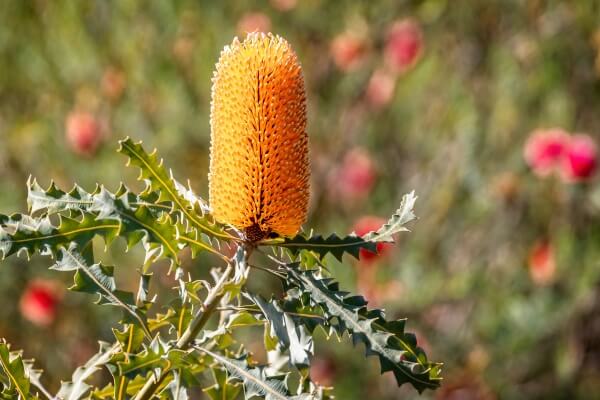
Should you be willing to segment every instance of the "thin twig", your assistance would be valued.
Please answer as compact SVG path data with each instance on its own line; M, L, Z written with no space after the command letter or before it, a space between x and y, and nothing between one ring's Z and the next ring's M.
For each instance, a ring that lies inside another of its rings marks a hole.
M268 268L250 264L247 265L252 268L261 270L267 272L280 278L281 279L286 279L286 277L285 275L274 270Z

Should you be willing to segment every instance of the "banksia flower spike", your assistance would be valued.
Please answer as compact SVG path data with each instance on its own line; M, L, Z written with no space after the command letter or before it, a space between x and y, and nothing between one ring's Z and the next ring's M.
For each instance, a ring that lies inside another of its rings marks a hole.
M296 234L306 219L309 195L309 166L306 121L305 89L301 67L293 50L283 38L271 34L251 33L242 43L236 39L222 51L213 79L211 111L211 153L209 179L210 204L214 216L218 221L232 225L244 232L248 241L256 241L273 234L288 236Z

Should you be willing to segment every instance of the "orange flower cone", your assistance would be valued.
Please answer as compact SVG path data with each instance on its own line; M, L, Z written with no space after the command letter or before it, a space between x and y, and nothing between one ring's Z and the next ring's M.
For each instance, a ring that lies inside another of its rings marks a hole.
M269 34L251 33L242 43L236 39L222 51L213 79L211 111L211 154L209 178L210 205L214 216L218 221L230 224L244 231L248 240L257 241L271 234L288 236L296 234L306 219L309 195L309 179L308 140L306 130L306 110L304 81L301 67L293 50L283 38Z

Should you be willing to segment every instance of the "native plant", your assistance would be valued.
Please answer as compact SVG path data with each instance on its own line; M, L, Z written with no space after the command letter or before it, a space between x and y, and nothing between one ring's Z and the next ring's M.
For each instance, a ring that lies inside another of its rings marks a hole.
M77 186L67 192L52 184L44 190L33 178L28 183L28 214L0 215L0 250L3 256L38 253L53 258L52 269L74 275L71 290L98 295L98 304L119 308L123 313L112 343L101 342L98 353L76 370L55 396L42 386L34 362L23 359L20 352L11 351L5 341L0 342L0 399L15 399L186 399L201 388L210 399L262 398L271 399L331 399L330 390L311 382L309 370L314 348L312 334L319 328L331 339L349 335L355 344L365 346L367 356L378 357L382 373L392 371L398 385L409 383L419 392L440 386L440 364L429 362L412 334L405 332L405 320L387 320L383 311L369 308L365 299L340 290L327 267L328 254L342 261L344 254L358 258L362 248L375 253L378 244L391 241L414 217L415 193L405 194L396 212L380 229L362 236L314 235L299 231L307 216L310 172L307 147L304 83L298 60L286 41L273 35L251 34L244 42L235 41L223 51L214 75L211 112L211 150L209 204L173 177L156 152L147 153L141 144L125 138L118 151L128 158L128 165L138 168L146 188L137 194L122 184L114 193L101 186L89 191ZM138 292L123 291L114 277L114 267L98 262L91 242L99 237L108 245L122 237L129 247L142 243L146 258L140 263ZM148 295L152 279L148 267L162 259L168 259L176 282L174 300ZM247 329L262 329L269 363L260 366L235 333ZM213 254L209 280L194 279L194 271L185 271L181 263L181 252L188 247L193 258L203 252ZM266 297L250 290L246 284L250 274L264 273L281 282L283 296ZM97 373L104 368L112 375L112 381L98 384Z

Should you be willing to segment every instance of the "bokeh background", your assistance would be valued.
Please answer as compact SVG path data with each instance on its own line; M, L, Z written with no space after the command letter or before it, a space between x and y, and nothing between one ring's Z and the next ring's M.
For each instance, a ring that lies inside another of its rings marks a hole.
M247 31L271 31L288 38L303 64L307 88L313 184L309 226L317 231L347 233L376 227L396 209L402 194L414 189L419 197L416 209L419 218L394 246L362 262L330 263L343 287L360 293L395 317L405 317L432 360L445 362L443 388L420 396L424 399L529 399L600 398L600 185L595 173L595 145L600 139L600 4L596 1L507 0L333 1L318 0L222 1L11 1L0 1L0 210L5 213L26 211L26 179L32 174L44 186L53 180L66 189L76 182L91 190L98 181L115 190L121 180L139 190L135 171L124 168L124 159L115 153L118 139L128 136L142 140L148 148L156 147L180 181L188 178L197 193L207 196L210 86L213 67L223 46ZM52 389L70 376L72 369L96 351L96 340L111 338L111 325L120 317L115 309L93 306L89 296L66 292L68 278L47 270L49 259L11 259L3 262L0 271L0 334L39 362ZM397 389L389 376L380 376L375 360L364 362L363 349L319 339L312 373L315 381L333 385L339 399L406 399L419 397L411 388ZM104 257L117 266L123 286L135 286L141 253L135 250L123 256L124 243L116 243ZM157 292L173 285L164 265L156 265ZM207 269L207 258L185 262L187 270Z

